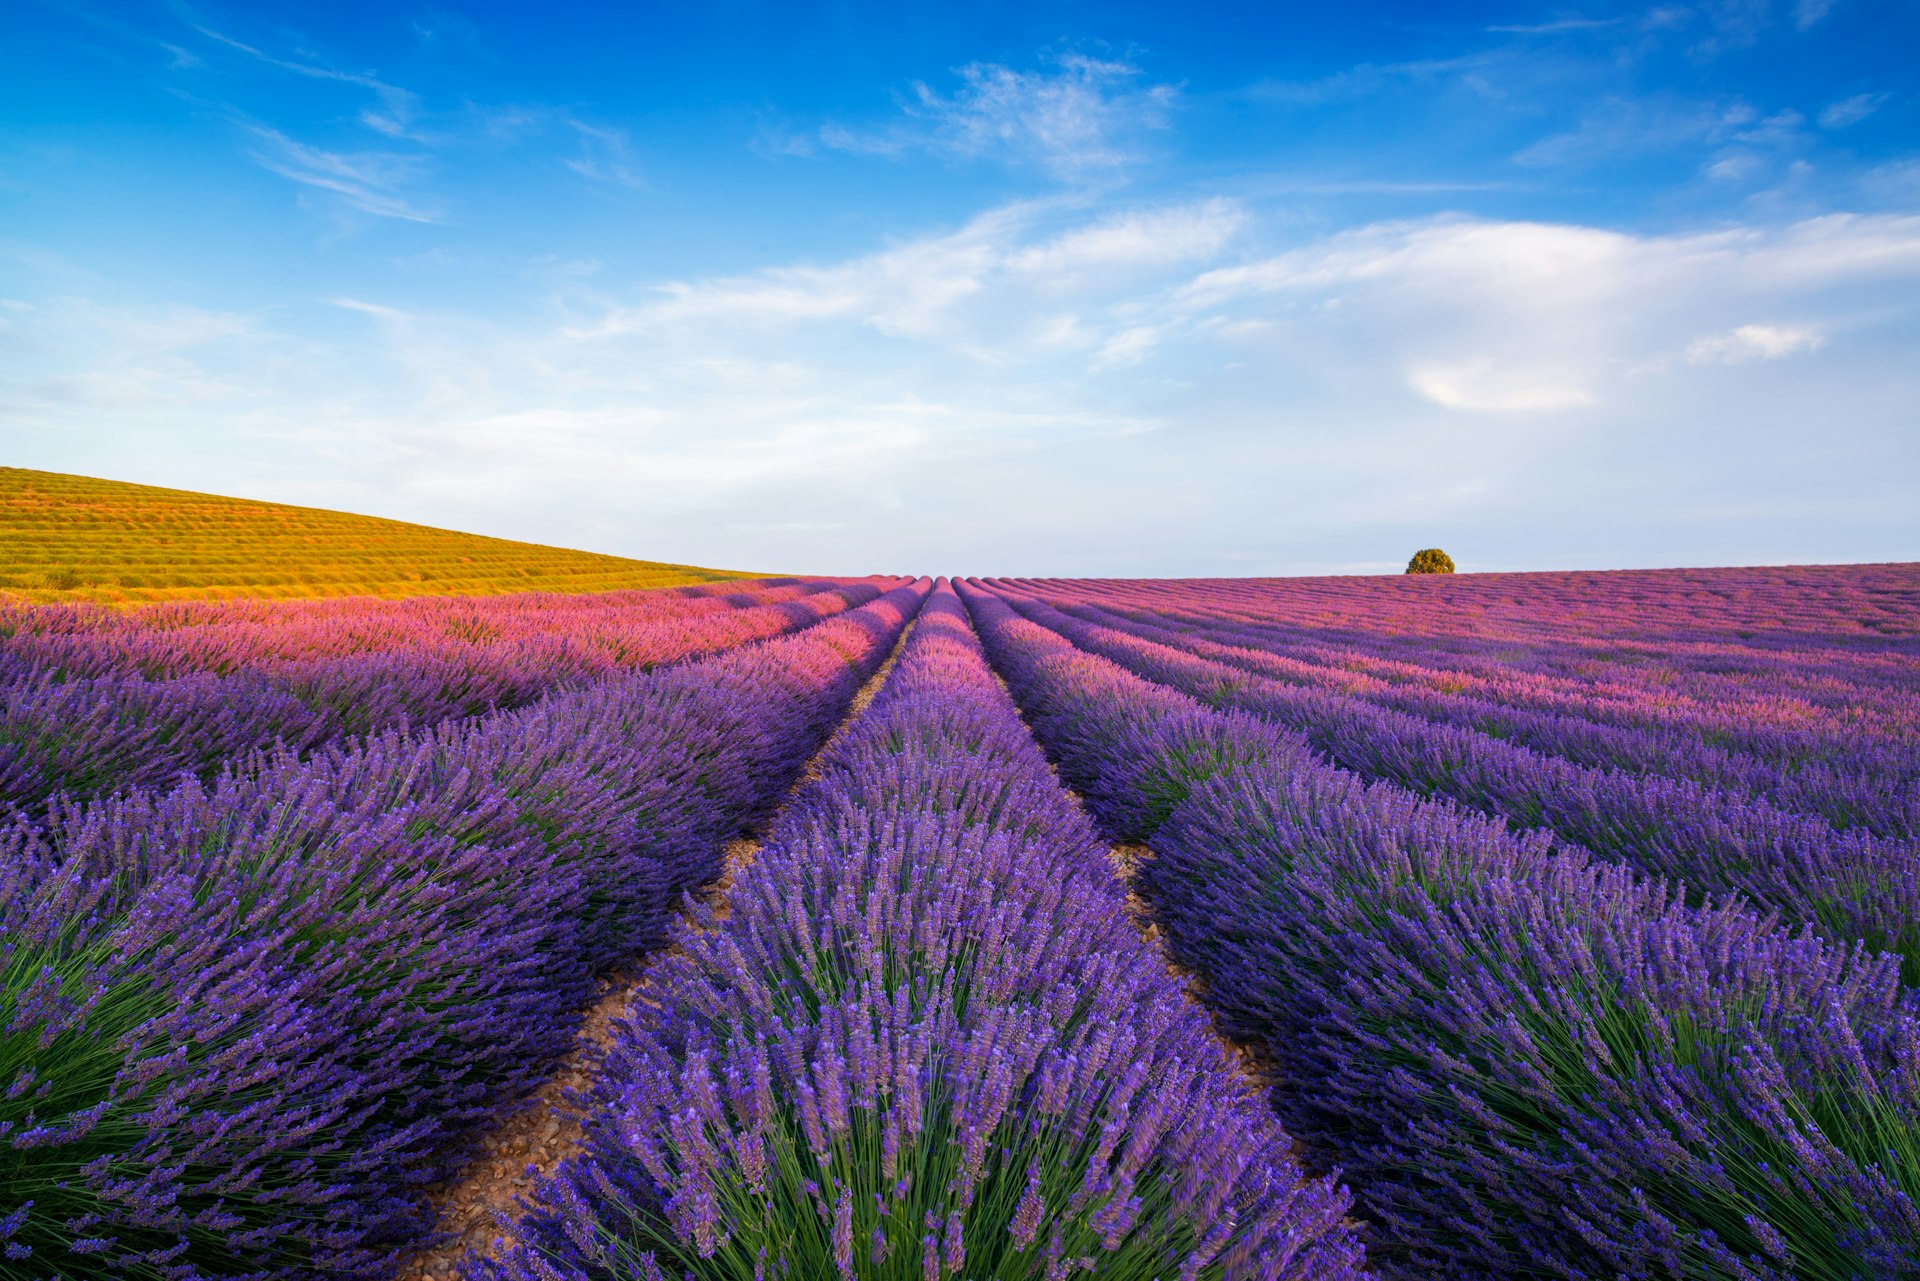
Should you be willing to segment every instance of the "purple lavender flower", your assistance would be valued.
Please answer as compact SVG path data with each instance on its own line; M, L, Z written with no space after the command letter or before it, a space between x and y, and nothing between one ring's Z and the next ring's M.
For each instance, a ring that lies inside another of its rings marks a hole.
M1380 1237L1375 1264L1395 1276L1875 1277L1920 1274L1920 994L1902 987L1897 960L1785 930L1737 902L1691 904L1677 886L1557 848L1544 834L1514 835L1497 822L1329 767L1305 741L1263 718L1215 711L1080 650L990 596L964 588L989 647L1060 766L1113 828L1152 840L1142 884L1180 959L1204 976L1208 1002L1231 1033L1261 1048L1280 1083L1272 1098L1308 1150L1343 1165Z
M1099 839L1058 782L984 662L958 600L944 587L930 601L891 676L870 708L829 750L816 784L788 805L766 844L734 883L725 920L695 920L674 933L675 951L652 970L653 990L629 1009L594 1090L587 1151L544 1188L515 1255L483 1274L527 1279L561 1263L596 1277L625 1276L642 1249L703 1276L751 1277L764 1259L799 1276L854 1275L853 1240L883 1232L895 1247L857 1272L866 1277L1044 1276L1082 1265L1112 1277L1335 1278L1365 1275L1344 1190L1302 1174L1272 1116L1239 1076L1202 1015L1133 926ZM726 1233L710 1245L677 1225L668 1213L709 1152L728 1152L747 1129L763 1133L770 1152L763 1185L739 1172L713 1180ZM771 1117L721 1096L704 1112L705 1140L678 1141L672 1129L702 1063L730 1078L770 1077ZM645 1157L658 1146L669 1154L664 1179ZM1034 1250L1044 1206L1050 1245Z
M8 1087L0 1101L0 1215L7 1255L32 1274L378 1276L427 1231L419 1189L457 1163L470 1130L527 1092L568 1048L597 969L658 943L678 898L718 872L723 844L769 809L885 654L930 584L908 585L804 631L652 675L615 676L516 711L333 746L306 758L286 749L201 782L54 807L43 826L17 818L0 833L0 1057Z

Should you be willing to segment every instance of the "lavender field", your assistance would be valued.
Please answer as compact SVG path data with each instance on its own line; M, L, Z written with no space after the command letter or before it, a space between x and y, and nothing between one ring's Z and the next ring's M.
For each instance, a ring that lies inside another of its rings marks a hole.
M1844 1281L1920 1276L1920 564L1800 568L1276 579L763 579L604 594L0 605L0 1278L965 1279L1701 1278Z

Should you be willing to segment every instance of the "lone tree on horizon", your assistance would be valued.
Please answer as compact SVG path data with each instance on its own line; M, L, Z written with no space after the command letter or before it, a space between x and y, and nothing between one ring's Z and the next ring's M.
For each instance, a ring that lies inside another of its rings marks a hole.
M1451 574L1455 572L1455 564L1446 552L1438 548L1428 548L1417 551L1410 560L1405 571L1406 574Z

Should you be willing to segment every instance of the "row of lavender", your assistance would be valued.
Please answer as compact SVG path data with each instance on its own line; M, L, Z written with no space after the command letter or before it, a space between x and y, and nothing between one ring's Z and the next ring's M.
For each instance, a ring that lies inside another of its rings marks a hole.
M1898 564L1789 568L1482 575L1417 579L1340 578L1100 583L1132 599L1153 601L1164 611L1238 617L1270 629L1293 647L1337 665L1392 674L1400 662L1426 667L1439 658L1452 670L1490 676L1538 691L1574 686L1583 699L1597 691L1643 703L1648 711L1668 706L1694 711L1735 702L1745 723L1786 726L1836 712L1852 723L1867 715L1910 730L1917 724L1911 704L1880 705L1879 691L1906 687L1901 656L1914 656L1914 607L1920 604L1920 565Z
M1668 776L1751 794L1785 808L1815 813L1840 827L1861 827L1878 835L1911 841L1920 830L1920 751L1900 722L1913 719L1913 655L1904 656L1905 683L1882 692L1880 733L1862 711L1866 692L1860 684L1827 679L1821 696L1839 702L1818 707L1746 672L1737 691L1719 688L1710 701L1681 696L1674 689L1689 675L1725 663L1724 649L1642 644L1659 658L1631 669L1651 686L1621 682L1610 672L1545 678L1530 670L1536 648L1506 627L1498 632L1505 660L1460 655L1456 634L1368 635L1365 641L1376 653L1391 646L1395 657L1371 657L1361 651L1352 619L1338 630L1279 625L1253 602L1236 602L1235 593L1140 586L1115 591L1074 584L1050 584L1043 592L1049 603L1277 680L1356 697L1433 720L1489 734L1589 766ZM1859 681L1883 674L1852 671ZM1798 673L1787 663L1772 674Z
M1920 606L1920 566L1850 567L1820 571L1822 608L1808 616L1769 607L1808 589L1795 582L1733 601L1672 600L1674 581L1708 580L1726 591L1767 574L1757 570L1623 572L1567 583L1558 575L1477 575L1456 580L1310 580L1030 584L1060 601L1062 590L1165 626L1237 629L1254 647L1294 659L1309 679L1344 680L1359 677L1436 691L1471 693L1488 702L1573 714L1616 724L1707 735L1790 763L1824 753L1836 735L1912 741L1920 729L1920 711L1910 698L1912 664L1920 649L1913 619Z
M899 1279L1069 1277L1338 1281L1364 1272L1344 1190L1301 1174L1286 1138L1135 926L1094 829L1060 786L983 657L957 598L937 590L875 703L829 748L819 781L787 807L757 860L734 880L727 913L688 918L617 1030L594 1092L587 1151L539 1189L541 1209L518 1227L519 1246L485 1273L514 1281L673 1277Z
M1423 795L1450 799L1521 828L1548 831L1562 848L1625 863L1685 883L1696 894L1740 894L1794 922L1816 925L1827 938L1901 954L1909 982L1920 982L1920 842L1878 835L1866 827L1836 827L1828 815L1787 809L1761 796L1707 786L1695 778L1633 772L1628 759L1585 765L1552 750L1562 742L1515 743L1464 724L1434 719L1261 673L1257 651L1230 652L1158 626L1082 604L1063 612L1036 596L1005 591L1015 608L1082 647L1213 705L1246 709L1300 732L1335 764ZM1915 787L1876 783L1890 810L1916 807ZM1851 757L1837 751L1826 764L1857 783ZM1909 769L1920 768L1920 757L1908 749Z
M334 598L311 600L179 600L125 608L79 603L27 605L0 600L0 634L12 656L75 676L136 673L152 680L199 672L223 674L298 661L397 653L432 661L442 656L465 656L476 643L527 653L541 649L585 668L635 664L629 648L636 640L642 653L656 645L661 625L698 625L703 618L732 609L777 603L854 580L774 578L663 589L580 594L526 593L488 597Z
M0 801L37 815L58 797L83 798L127 787L164 785L184 772L207 776L238 755L281 742L307 752L346 736L409 727L526 704L549 692L627 670L647 670L790 632L877 597L891 582L823 579L671 593L612 593L603 598L564 597L334 601L263 606L260 602L176 603L116 612L100 607L0 607Z
M0 851L0 1277L381 1274L427 1231L422 1190L458 1161L464 1135L542 1078L570 1044L597 970L657 944L682 893L718 873L723 843L768 812L926 595L927 583L908 585L795 634L652 674L613 676L512 711L336 744L304 756L286 745L210 779L54 808L43 827L16 820Z
M1395 1276L1825 1278L1849 1281L1920 1273L1920 996L1901 985L1897 959L1781 929L1737 902L1689 905L1675 886L1389 785L1368 786L1270 718L1210 708L1068 642L1099 637L1015 599L1068 634L1042 628L995 594L963 588L989 649L1044 742L1112 835L1152 842L1141 888L1226 1027L1264 1055L1280 1084L1272 1096L1282 1118L1319 1161L1342 1165L1373 1228L1374 1266Z
M1342 683L1363 694L1369 685L1471 695L1478 701L1727 744L1793 770L1850 745L1912 745L1920 736L1920 709L1911 697L1913 661L1920 656L1920 565L1843 567L1790 572L1754 570L1620 572L1567 583L1558 575L1478 575L1433 586L1397 581L1299 580L1282 584L1132 584L1101 594L1107 606L1144 605L1160 625L1234 628L1255 648L1287 659L1304 680ZM1686 583L1716 592L1675 590Z

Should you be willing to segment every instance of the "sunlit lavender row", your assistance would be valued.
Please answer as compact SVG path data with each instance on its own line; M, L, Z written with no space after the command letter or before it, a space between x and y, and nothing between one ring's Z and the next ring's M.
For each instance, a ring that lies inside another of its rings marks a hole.
M278 742L309 751L347 735L410 727L526 704L547 692L622 671L646 670L793 631L877 596L887 581L851 580L572 597L558 596L296 602L177 602L118 612L95 606L0 607L0 800L33 812L56 796L87 796L135 785L162 785L184 773L206 775L234 757Z
M543 1078L569 1046L598 971L657 946L682 892L716 876L724 844L763 817L883 658L928 587L906 584L801 631L653 674L621 674L511 710L349 740L306 755L285 744L200 780L52 806L44 824L17 817L0 853L7 985L0 1048L0 1276L389 1275L400 1252L433 1234L425 1189L462 1158L464 1140Z

